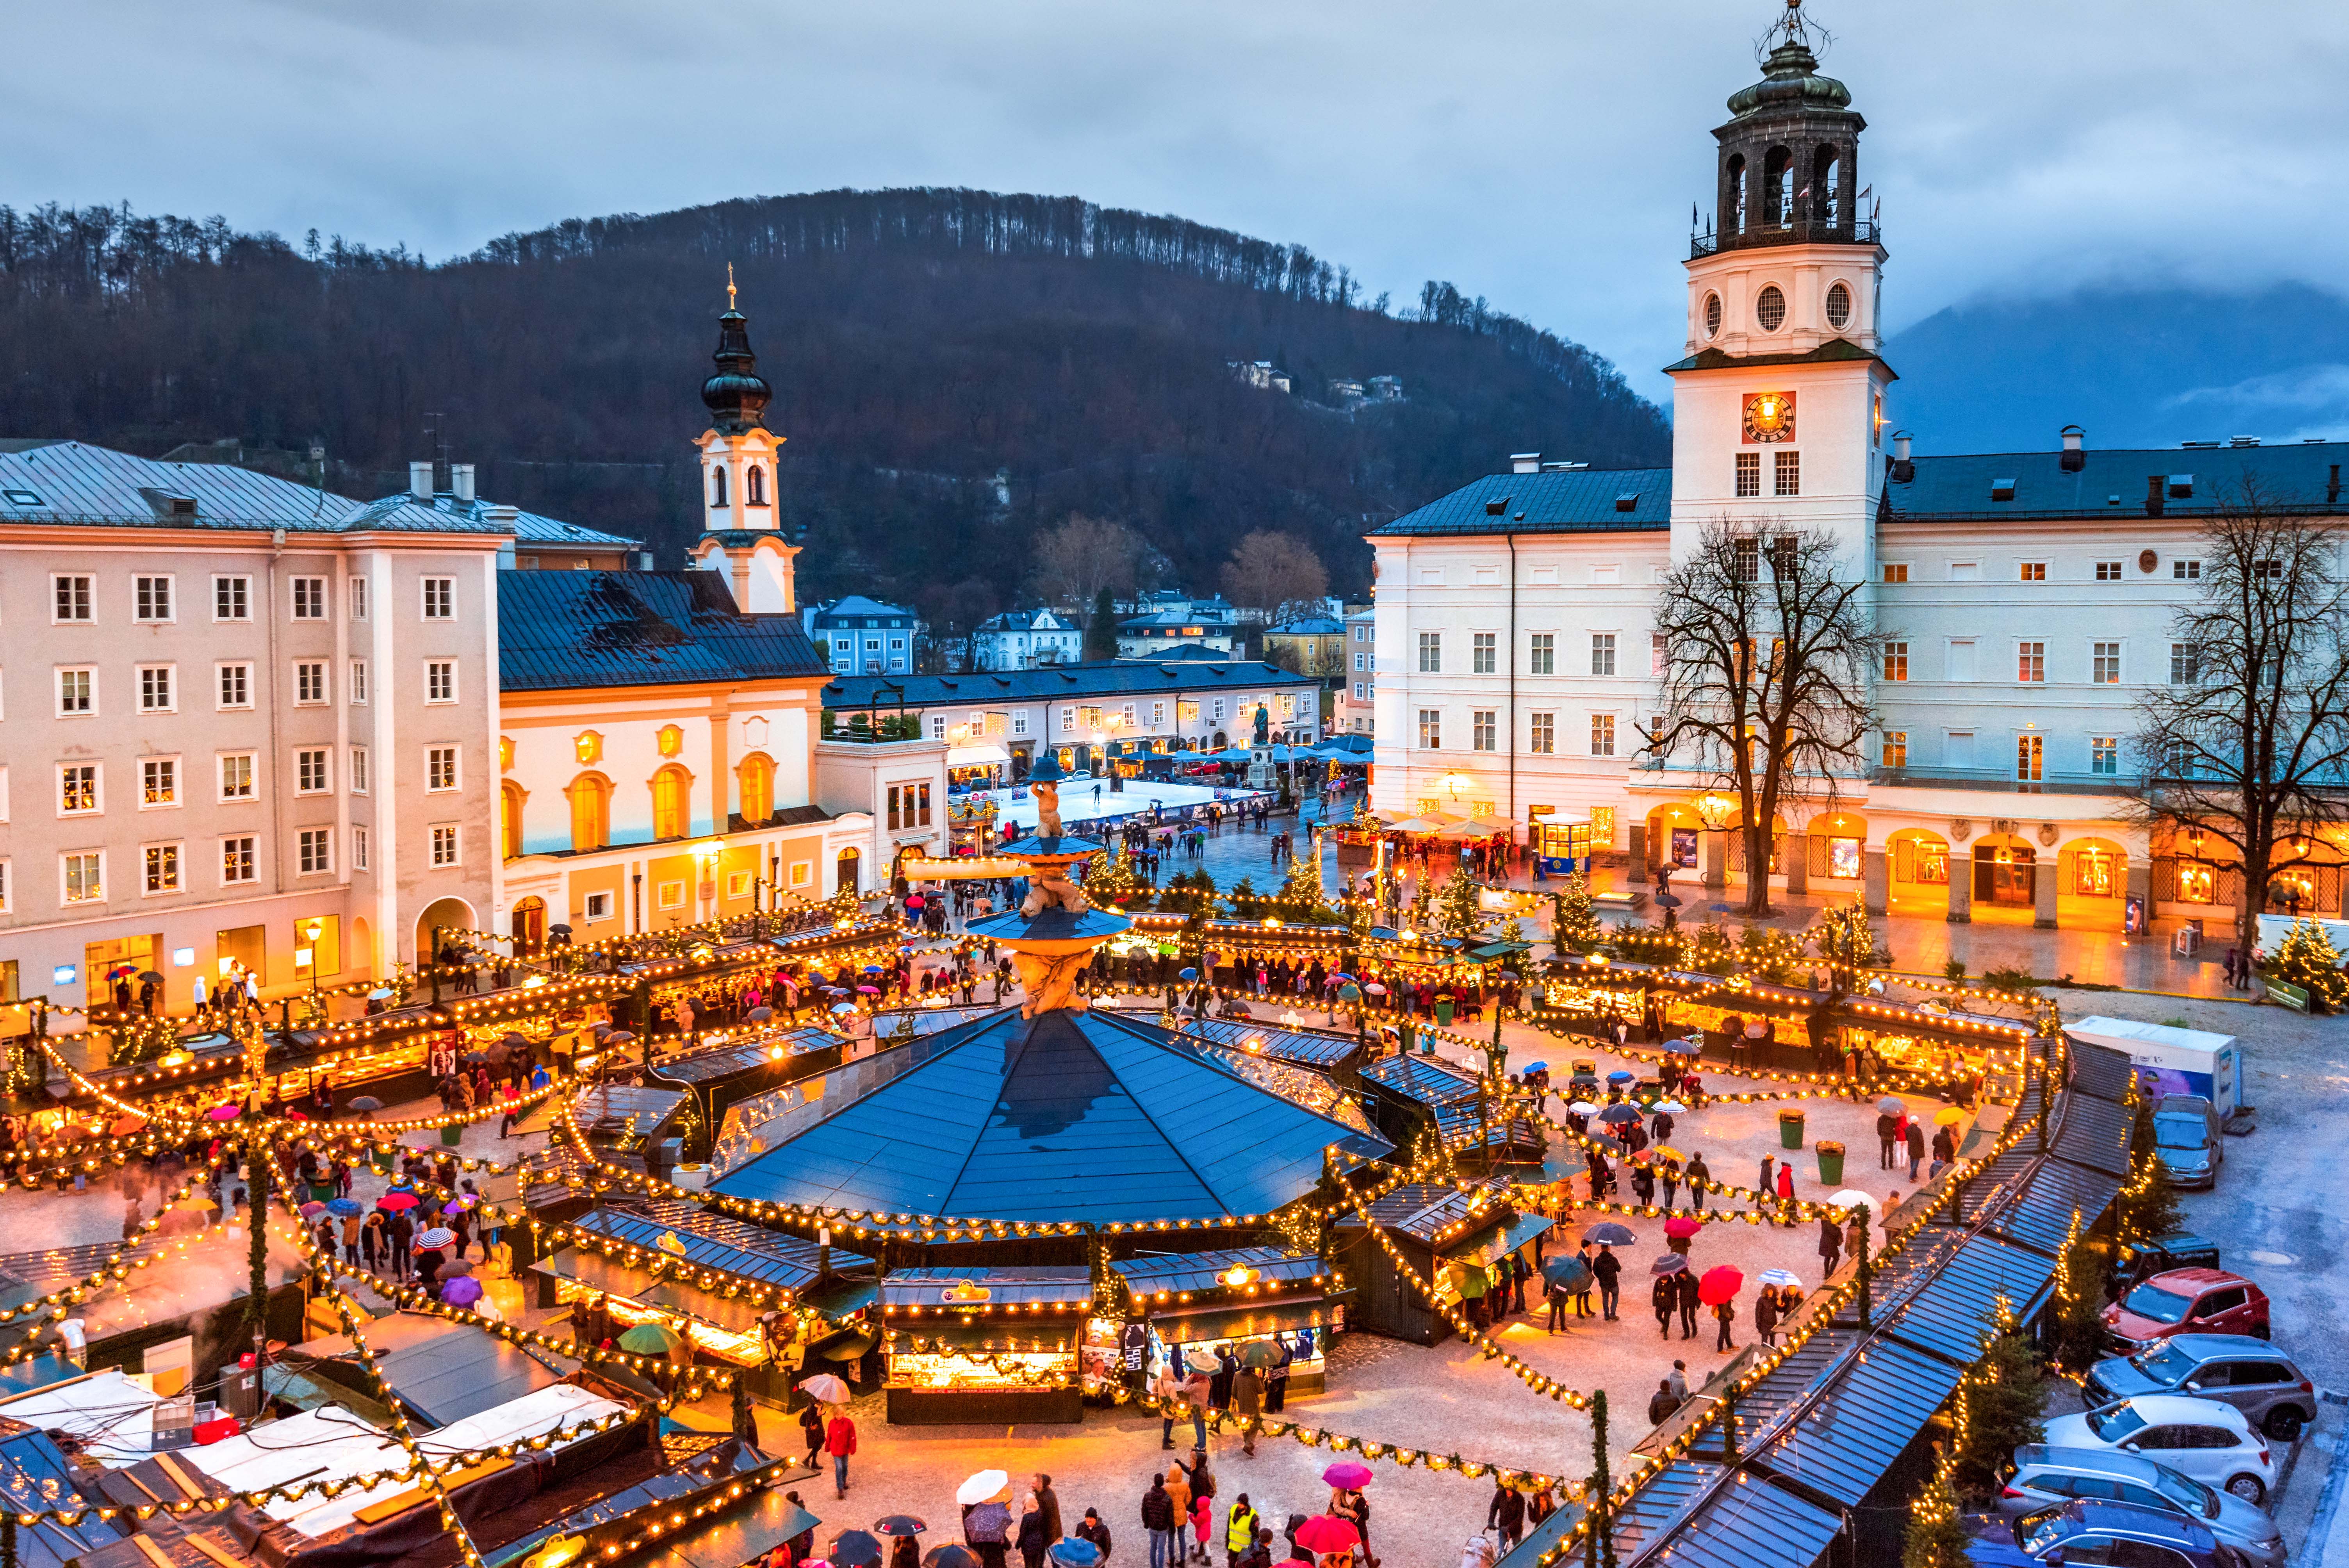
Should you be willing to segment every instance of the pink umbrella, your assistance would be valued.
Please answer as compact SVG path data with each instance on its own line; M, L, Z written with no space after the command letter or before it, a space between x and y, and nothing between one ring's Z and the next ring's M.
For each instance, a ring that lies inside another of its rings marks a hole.
M1667 1220L1664 1227L1667 1236L1677 1239L1693 1237L1703 1230L1703 1222L1692 1217L1681 1216Z
M1372 1480L1373 1473L1368 1466L1350 1461L1340 1461L1331 1465L1324 1470L1322 1477L1324 1482L1333 1487L1352 1490L1367 1484Z
M870 985L861 985L855 988L859 994L868 995L876 995L880 994L879 988Z
M242 1115L242 1107L232 1103L216 1106L206 1113L209 1119L222 1121L235 1119Z

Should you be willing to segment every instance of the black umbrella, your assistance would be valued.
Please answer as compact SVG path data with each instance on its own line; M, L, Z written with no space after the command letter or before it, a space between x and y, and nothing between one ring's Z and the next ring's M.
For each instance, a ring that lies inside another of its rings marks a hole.
M747 1021L753 1023L761 1023L771 1020L773 1016L773 1007L764 1005L761 1005L748 1009L744 1016Z
M926 1522L915 1516L907 1514L893 1514L877 1521L873 1528L875 1533L885 1536L917 1536L928 1530Z
M165 983L165 976L160 973L152 970L140 972L138 977L142 981L158 984Z
M835 1540L828 1554L828 1560L837 1568L880 1568L884 1559L879 1541L871 1533L861 1530L843 1531Z
M375 1097L363 1095L352 1099L347 1103L349 1109L367 1112L373 1112L382 1109L382 1102Z
M1600 1222L1587 1228L1583 1233L1582 1240L1594 1244L1628 1245L1636 1242L1636 1235L1627 1227L1615 1222Z
M1677 896L1668 892L1660 892L1654 895L1654 902L1661 906L1676 908L1682 906L1683 901Z
M604 1043L610 1045L620 1045L631 1042L636 1037L633 1031L623 1029L611 1029L603 1036Z
M1637 1106L1625 1102L1620 1102L1605 1107L1599 1114L1599 1119L1603 1122L1619 1125L1638 1122L1642 1119L1642 1113Z
M930 1550L922 1557L922 1568L983 1568L977 1554L960 1543L946 1543Z
M1664 1275L1683 1272L1689 1267L1686 1256L1676 1253L1668 1253L1652 1261L1651 1267L1651 1275Z

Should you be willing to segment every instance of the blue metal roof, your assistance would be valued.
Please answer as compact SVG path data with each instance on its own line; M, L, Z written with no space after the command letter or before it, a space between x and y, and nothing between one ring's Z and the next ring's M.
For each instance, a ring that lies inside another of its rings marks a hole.
M1364 1051L1362 1041L1353 1036L1268 1027L1226 1019L1202 1018L1185 1021L1181 1032L1190 1037L1232 1047L1274 1060L1325 1071L1342 1067Z
M2054 1260L1986 1236L1976 1236L1952 1253L1926 1285L1905 1302L1878 1315L1887 1333L1909 1345L1930 1351L1959 1365L1971 1365L1979 1356L1984 1337L1994 1326L1997 1299L2005 1297L2018 1319L2028 1320L2054 1271Z
M1431 1107L1453 1105L1476 1097L1479 1080L1474 1073L1437 1057L1403 1055L1383 1057L1362 1069L1362 1081L1408 1101Z
M829 669L795 616L740 613L722 574L708 572L628 573L542 571L498 573L501 687L508 691L766 680L820 676Z
M834 1247L826 1259L818 1243L773 1231L711 1212L706 1206L684 1200L655 1200L639 1209L600 1208L571 1222L577 1228L662 1254L677 1256L685 1264L797 1292L820 1280L820 1257L835 1273L849 1273L871 1264L872 1259ZM661 1244L664 1235L675 1235L684 1250L674 1253Z
M2000 518L2146 517L2149 478L2161 480L2163 515L2210 516L2250 480L2274 503L2338 511L2338 468L2349 459L2349 442L2311 442L2254 447L2085 449L2077 471L2064 471L2060 451L1919 457L1911 480L1887 485L1888 503L1896 520L1955 521ZM2327 486L2335 488L2335 499L2328 503Z
M632 551L643 549L644 541L609 533L516 508L509 522L519 544ZM400 491L368 504L372 508L398 509L403 506L428 510L460 521L479 525L484 531L500 531L496 521L487 514L496 503L480 498L466 501L447 491L428 498Z
M1304 1286L1327 1274L1330 1267L1316 1253L1260 1246L1187 1253L1152 1253L1110 1262L1109 1266L1137 1297L1154 1292L1211 1294L1226 1288L1219 1275L1237 1265L1252 1271L1268 1292L1281 1284ZM1237 1304L1244 1304L1246 1298L1234 1298Z
M7 443L14 449L0 450L0 522L68 523L89 527L169 528L325 534L380 531L501 538L516 531L512 526L437 510L419 498L403 494L367 503L264 473L224 464L157 461L75 441ZM174 510L173 497L194 502L192 513Z
M862 595L852 594L814 607L812 613L812 624L818 629L863 629L861 623L867 619L884 621L894 626L910 625L917 617L912 609L882 602Z
M1795 1422L1752 1456L1760 1464L1849 1506L1857 1506L1899 1458L1910 1440L1954 1389L1962 1371L1961 1366L1879 1340L1847 1362L1841 1374L1807 1403Z
M2069 1047L2069 1087L2075 1091L2118 1103L2127 1098L2135 1071L2126 1054L2107 1047L2085 1044L2074 1040Z
M1841 1518L1808 1504L1785 1490L1742 1470L1689 1511L1650 1534L1640 1561L1672 1563L1673 1568L1810 1568L1844 1528ZM1702 1477L1676 1483L1687 1487L1702 1480Z
M2067 1237L2073 1215L2077 1211L2084 1229L2092 1227L2120 1190L2121 1176L2060 1160L2047 1161L2033 1174L2013 1202L1993 1218L1991 1228L1998 1234L2051 1255L2059 1252Z
M1008 1008L994 1018L926 1041L936 1053L815 1124L743 1161L716 1183L716 1191L740 1199L953 1217L1111 1222L1267 1214L1314 1188L1330 1145L1376 1157L1392 1146L1241 1080L1151 1025L1101 1012L1050 1012L1029 1021Z
M1671 469L1647 469L1498 474L1486 476L1371 531L1370 537L1495 533L1651 531L1669 528L1671 516Z
M986 671L947 676L913 676L896 679L875 676L840 676L822 689L823 706L836 710L974 706L1011 701L1072 701L1181 691L1234 691L1317 686L1319 682L1263 662L1224 657L1211 663L1187 661L1164 665L1147 659L1094 661L1021 671Z
M2049 1146L2058 1157L2120 1178L2129 1174L2129 1151L2134 1119L2128 1107L2085 1095L2069 1095L2061 1109L2059 1123Z

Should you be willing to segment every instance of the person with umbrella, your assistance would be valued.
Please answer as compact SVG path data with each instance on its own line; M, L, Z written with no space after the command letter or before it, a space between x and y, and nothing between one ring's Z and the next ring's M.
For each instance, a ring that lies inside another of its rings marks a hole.
M1603 1321L1617 1320L1619 1302L1621 1263L1613 1252L1611 1243L1602 1243L1599 1253L1590 1265L1599 1289Z
M1777 1294L1774 1285L1765 1283L1758 1291L1754 1310L1754 1327L1758 1337L1764 1346L1775 1347L1776 1328L1780 1314Z
M1660 1338L1669 1338L1671 1321L1677 1308L1678 1297L1678 1275L1685 1271L1683 1264L1656 1274L1651 1287L1651 1310L1659 1324ZM1677 1254L1669 1254L1676 1264L1681 1264Z
M1286 1333L1276 1332L1273 1339L1276 1354L1266 1372L1266 1396L1263 1408L1266 1413L1277 1414L1284 1411L1287 1390L1296 1353Z
M825 1420L823 1406L811 1397L800 1411L799 1421L805 1446L804 1464L812 1469L818 1468L818 1456L823 1446L825 1435Z
M1089 1543L1098 1553L1098 1563L1106 1564L1112 1550L1112 1540L1111 1532L1095 1510L1089 1507L1073 1534L1072 1539Z
M1232 1411L1240 1419L1243 1439L1243 1454L1255 1458L1255 1442L1264 1404L1264 1377L1252 1358L1239 1366L1234 1376L1232 1389ZM1258 1348L1259 1343L1249 1347L1253 1350Z
M1698 1308L1702 1303L1700 1283L1693 1272L1684 1268L1669 1276L1674 1283L1675 1301L1681 1321L1682 1340L1692 1338L1696 1332L1696 1317Z

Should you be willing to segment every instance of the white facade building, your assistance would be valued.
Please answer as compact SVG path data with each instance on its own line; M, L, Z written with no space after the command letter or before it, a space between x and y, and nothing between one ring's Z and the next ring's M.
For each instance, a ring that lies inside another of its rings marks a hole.
M982 671L1018 671L1078 662L1082 656L1083 629L1073 618L1047 608L1003 613L981 624L971 635L973 666Z
M2223 916L2242 895L2240 872L2125 823L2137 695L2149 685L2192 677L2192 656L2169 638L2171 614L2199 592L2201 524L2246 476L2314 513L2338 512L2344 443L2096 452L2074 428L2047 452L1924 458L1888 434L1894 375L1881 358L1876 300L1887 252L1857 205L1859 119L1841 85L1820 76L1798 26L1779 34L1764 81L1735 95L1722 129L1719 231L1697 240L1686 266L1687 356L1676 365L1672 467L1598 471L1531 456L1375 531L1376 807L1402 811L1452 805L1509 818L1524 835L1538 819L1591 820L1626 881L1670 862L1709 887L1744 881L1735 795L1688 757L1646 755L1640 735L1661 722L1653 606L1662 573L1713 519L1826 532L1839 544L1843 571L1868 582L1885 652L1873 696L1880 718L1868 772L1785 808L1775 874L1792 891L1849 889L1880 913L2121 929L2133 897L2143 918ZM2312 868L2304 907L2340 913L2343 872Z

